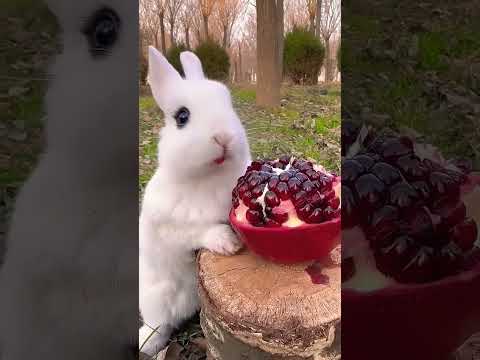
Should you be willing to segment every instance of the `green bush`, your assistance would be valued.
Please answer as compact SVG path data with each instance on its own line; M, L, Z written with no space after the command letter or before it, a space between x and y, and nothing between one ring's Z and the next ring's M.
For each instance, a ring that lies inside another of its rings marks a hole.
M203 68L205 74L208 78L218 80L227 80L229 75L230 64L229 57L226 50L212 40L207 41L199 44L194 51L201 61Z
M290 77L293 82L297 84L316 84L318 80L318 76L325 56L325 49L319 39L306 29L296 27L290 32L286 34L284 46L284 71L286 75Z
M184 44L180 43L173 46L169 48L167 52L166 57L170 64L184 77L184 73L181 65L180 58L180 53L188 50L186 46Z

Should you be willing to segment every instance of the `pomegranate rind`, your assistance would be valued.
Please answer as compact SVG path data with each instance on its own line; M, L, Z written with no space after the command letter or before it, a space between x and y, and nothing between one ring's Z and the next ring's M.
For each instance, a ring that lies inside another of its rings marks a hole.
M257 227L245 222L239 222L236 218L233 208L230 214L230 221L233 228L241 240L250 250L266 260L285 264L324 259L340 242L341 221L340 217L318 224L303 224L298 227Z

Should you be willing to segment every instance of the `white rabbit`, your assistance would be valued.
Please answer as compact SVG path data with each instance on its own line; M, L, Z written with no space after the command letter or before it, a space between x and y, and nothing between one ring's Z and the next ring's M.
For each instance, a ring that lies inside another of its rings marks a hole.
M231 193L239 177L243 174L251 159L245 131L238 117L233 109L229 91L223 84L205 78L200 61L194 53L182 52L180 58L185 75L185 80L154 47L149 47L149 70L148 81L155 99L165 115L165 126L161 131L158 147L158 168L145 189L140 219L140 308L145 325L140 330L139 343L140 347L152 332L152 328L158 328L141 349L150 356L165 346L172 330L183 320L191 316L198 308L197 289L194 250L204 248L223 254L233 254L239 249L240 244L228 223L228 216L231 205Z
M61 54L57 55L49 71L52 77L46 98L47 115L45 152L18 195L7 241L7 251L0 272L0 359L5 360L21 360L33 358L43 360L128 359L137 353L138 326L138 226L138 142L137 45L138 23L136 2L115 0L87 0L77 1L49 0L48 5L57 17L61 30Z

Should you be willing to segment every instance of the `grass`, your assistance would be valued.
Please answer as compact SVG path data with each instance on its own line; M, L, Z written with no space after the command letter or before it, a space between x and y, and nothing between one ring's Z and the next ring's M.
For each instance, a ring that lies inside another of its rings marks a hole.
M0 91L2 95L0 99L0 260L2 256L2 242L5 235L6 225L11 214L15 197L19 188L31 173L44 146L43 131L45 116L43 99L47 86L46 68L51 57L58 49L56 40L57 24L55 19L43 3L33 0L22 0L20 1L4 1L2 9L4 16L0 17L0 26L2 30L0 45L2 52L0 59Z
M336 85L325 86L284 86L281 91L282 97L282 106L276 109L269 109L260 108L255 105L256 94L254 87L243 87L233 86L232 91L232 97L235 108L246 129L253 158L273 158L286 153L290 153L310 159L321 164L331 171L340 172L340 87ZM162 115L151 96L145 95L140 97L140 172L139 185L141 191L155 170L158 133L162 125Z
M373 10L356 4L345 7L342 37L347 40L343 42L342 51L343 80L345 95L343 99L345 110L355 119L393 128L409 127L424 135L427 141L439 147L447 157L459 157L473 159L475 169L480 169L480 137L477 128L478 119L476 107L480 93L478 70L480 63L480 26L478 22L465 16L466 10L472 15L478 12L478 2L466 0L459 4L444 4L435 8L449 16L431 16L433 3L406 3L387 1Z

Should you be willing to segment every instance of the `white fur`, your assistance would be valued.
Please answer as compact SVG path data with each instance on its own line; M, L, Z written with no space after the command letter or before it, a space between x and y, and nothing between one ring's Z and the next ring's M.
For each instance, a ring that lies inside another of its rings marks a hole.
M138 211L132 206L136 193L134 178L137 172L136 137L130 130L137 124L138 114L137 107L138 101L124 84L137 85L137 74L133 64L125 66L125 58L132 58L130 44L135 43L138 29L134 3L117 0L90 0L74 1L50 0L49 5L58 17L63 39L63 51L55 60L50 69L53 79L49 85L46 101L48 117L46 132L47 136L47 148L36 168L18 195L7 241L7 251L4 265L0 270L0 356L1 360L50 359L84 360L89 359L127 359L128 345L133 346L137 340L136 333L131 332L133 304L137 302L137 291L126 292L124 288L137 289L137 264L131 260L137 249L137 232L131 221L138 218ZM81 30L85 21L92 13L105 5L114 9L120 16L122 23L121 35L111 54L103 59L93 59L88 50L88 42Z
M183 320L191 316L198 308L195 262L193 251L200 248L206 248L222 254L232 254L240 248L239 242L228 224L228 216L231 205L231 191L251 160L245 131L232 107L229 91L223 84L204 78L200 61L193 53L185 52L179 56L187 79L182 78L157 50L149 48L149 83L156 101L164 112L166 125L161 131L158 149L158 168L145 190L140 219L140 309L146 325L140 331L140 346L151 332L151 326L159 331L147 341L142 351L150 355L164 347L172 330ZM173 116L182 105L190 110L190 120L184 128L178 129ZM220 143L228 142L225 163L218 165L213 160L222 156L223 149L215 139L220 139Z

